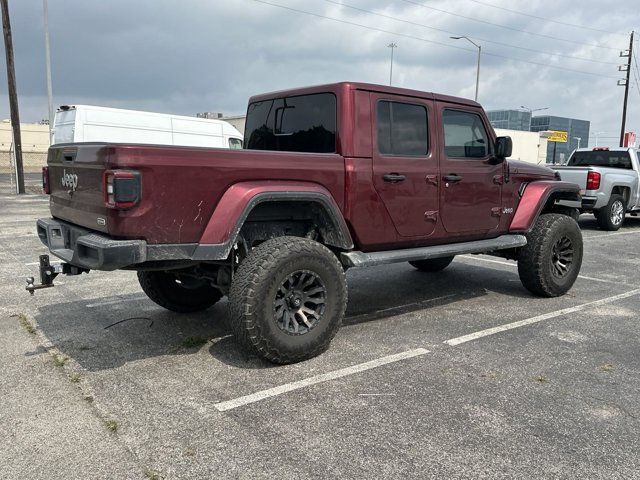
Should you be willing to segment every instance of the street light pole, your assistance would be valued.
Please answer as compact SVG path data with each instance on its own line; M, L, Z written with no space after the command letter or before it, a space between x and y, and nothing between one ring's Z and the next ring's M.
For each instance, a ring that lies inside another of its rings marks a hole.
M532 109L528 107L522 105L519 107L530 113L529 126L528 132L529 131L531 131L532 119L532 115L534 112L547 110L551 107L547 107Z
M398 47L396 43L391 43L386 46L391 49L390 71L389 83L390 87L392 85L393 71L394 50L394 49Z
M582 138L580 137L573 137L574 140L577 140L577 148L581 148L581 142Z
M604 134L608 132L601 131L603 132L594 132L595 140L595 145L596 147L599 146L599 136Z
M480 70L482 47L466 36L452 36L449 38L456 40L464 39L468 41L478 49L477 62L476 80L475 95L475 100L477 103L478 99L479 90Z
M45 50L46 72L48 102L49 124L49 132L50 142L51 144L54 119L53 99L52 88L51 67L50 46L48 20L48 0L43 0L44 33L45 39Z

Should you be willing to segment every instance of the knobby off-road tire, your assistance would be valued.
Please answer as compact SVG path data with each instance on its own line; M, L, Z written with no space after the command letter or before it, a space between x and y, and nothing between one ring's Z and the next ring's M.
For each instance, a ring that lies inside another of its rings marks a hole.
M450 265L454 258L454 255L449 257L444 257L425 260L409 261L410 265L419 270L425 272L438 272L443 270Z
M322 244L309 239L294 237L280 237L266 241L253 249L239 266L230 288L229 301L231 328L238 342L249 351L271 362L282 364L293 363L316 356L326 350L341 325L347 302L347 289L344 271L336 256Z
M205 281L184 279L183 281L174 273L163 271L138 271L138 279L141 287L144 292L152 301L168 310L180 313L190 313L205 310L213 305L222 298L222 293Z
M546 297L554 297L563 295L572 287L579 273L582 261L583 251L583 242L581 232L577 223L570 217L565 215L552 213L539 216L531 232L527 236L527 245L521 249L518 259L518 271L522 284L531 292L536 295Z
M609 231L617 231L623 224L625 219L626 209L624 198L620 194L615 194L610 197L608 204L600 210L594 211L594 215L601 229Z

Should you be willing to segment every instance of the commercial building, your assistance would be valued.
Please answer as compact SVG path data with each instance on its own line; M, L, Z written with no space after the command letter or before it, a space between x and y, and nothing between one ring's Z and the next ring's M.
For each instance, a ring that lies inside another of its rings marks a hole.
M46 165L47 151L49 147L49 125L30 123L20 123L22 146L24 171L28 173L37 173L41 171L42 167ZM12 130L10 120L4 120L0 122L0 173L9 173L14 172L15 168L13 161L13 152Z
M533 116L531 123L531 132L555 131L567 132L567 142L549 142L547 148L547 163L562 163L568 159L570 155L576 148L588 146L590 125L589 121L557 116Z
M522 131L529 131L531 119L531 113L532 112L514 109L503 109L499 110L491 110L486 112L490 122L493 128Z

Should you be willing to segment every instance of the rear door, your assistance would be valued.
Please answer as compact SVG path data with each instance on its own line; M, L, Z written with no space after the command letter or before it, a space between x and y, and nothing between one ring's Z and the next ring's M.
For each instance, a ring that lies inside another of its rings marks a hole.
M478 110L465 108L457 105L438 102L438 117L441 125L440 134L442 148L440 160L441 181L440 186L440 199L443 225L447 232L457 234L482 234L497 228L502 213L501 200L501 192L504 179L504 164L495 164L493 157L493 143L492 130Z
M433 119L433 103L427 100L383 94L371 94L371 107L374 120L372 133L374 141L373 166L374 187L382 200L400 236L407 237L426 237L433 233L438 221L438 163L434 141L435 125Z

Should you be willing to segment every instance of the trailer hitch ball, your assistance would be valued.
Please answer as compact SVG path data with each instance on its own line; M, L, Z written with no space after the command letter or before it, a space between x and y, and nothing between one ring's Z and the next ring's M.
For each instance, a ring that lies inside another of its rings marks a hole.
M27 277L26 279L27 285L26 290L28 290L32 296L34 295L35 285L35 281L34 277Z

